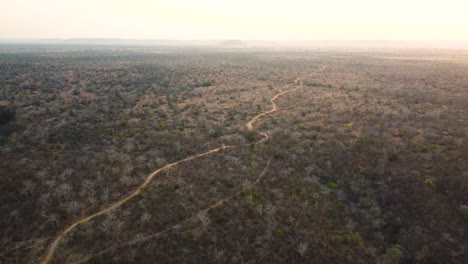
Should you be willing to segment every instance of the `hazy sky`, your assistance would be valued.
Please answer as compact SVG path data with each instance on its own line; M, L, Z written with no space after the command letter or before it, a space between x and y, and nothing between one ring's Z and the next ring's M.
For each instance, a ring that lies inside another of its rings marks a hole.
M81 38L90 37L198 39L371 39L394 39L417 40L427 39L468 40L468 0L445 0L441 1L427 0L299 0L276 1L272 0L170 0L166 1L154 0L0 0L0 38Z

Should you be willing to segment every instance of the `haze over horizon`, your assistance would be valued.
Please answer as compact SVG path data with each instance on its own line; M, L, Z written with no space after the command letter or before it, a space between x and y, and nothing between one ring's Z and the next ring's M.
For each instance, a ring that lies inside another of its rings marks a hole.
M165 1L153 0L115 1L105 0L24 0L10 1L0 0L0 39L45 39L98 38L155 39L243 39L266 40L315 40L319 39L340 40L411 40L415 41L428 40L468 40L468 16L464 15L468 7L468 3L460 0L434 1L417 0L409 2L402 0L396 0L391 2L366 0L348 1L335 0L319 1L292 0L288 1L227 1L203 0L195 1L181 0Z

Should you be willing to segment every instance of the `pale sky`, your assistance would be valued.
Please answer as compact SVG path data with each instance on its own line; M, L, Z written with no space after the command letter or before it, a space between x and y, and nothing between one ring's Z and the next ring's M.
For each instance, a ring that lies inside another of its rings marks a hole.
M173 0L166 1L155 0L0 0L0 38L125 38L148 39L337 39L432 40L468 40L468 0L320 0L288 0L284 1L268 0Z

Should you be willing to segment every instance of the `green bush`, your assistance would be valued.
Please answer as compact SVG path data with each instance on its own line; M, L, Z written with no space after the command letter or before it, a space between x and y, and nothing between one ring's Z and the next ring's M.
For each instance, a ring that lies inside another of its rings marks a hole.
M367 197L361 197L359 200L359 206L362 208L368 209L372 207L374 205L374 201L371 198Z
M275 234L276 237L278 238L282 238L284 236L284 232L280 229L276 229Z
M243 136L248 140L246 141L252 142L256 140L259 134L258 132L254 130L250 131L251 130L246 130L243 132Z
M253 200L257 200L259 196L257 192L252 192L251 195Z
M393 245L393 246L387 249L384 255L383 255L378 259L380 260L379 263L384 264L398 264L400 260L403 255L403 253L402 249L400 245Z
M468 206L466 205L460 205L459 210L458 210L461 215L465 217L468 217Z
M208 81L204 81L202 84L203 87L208 87L214 85L214 82L210 80Z
M344 124L343 126L347 131L348 129L348 131L353 129L353 122L349 122L351 123Z
M372 216L376 218L379 217L380 217L381 213L381 209L377 206L372 206L369 210L369 212Z
M434 184L435 185L433 181L432 180L428 178L428 179L425 180L425 184L430 188L434 188Z
M327 184L328 188L333 189L338 189L338 185L336 183L332 182L328 182Z

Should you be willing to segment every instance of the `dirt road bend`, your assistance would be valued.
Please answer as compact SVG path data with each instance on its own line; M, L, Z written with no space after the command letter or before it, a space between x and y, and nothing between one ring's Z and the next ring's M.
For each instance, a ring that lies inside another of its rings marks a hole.
M120 200L112 204L108 207L100 211L80 219L74 222L69 226L58 234L48 249L40 264L48 264L53 258L57 248L67 234L74 230L78 226L87 222L99 216L104 215L121 206L140 194L142 190L146 188L154 177L160 172L177 165L177 164L192 160L218 152L225 149L239 147L237 146L227 146L223 144L222 146L205 152L190 156L186 158L166 165L154 171L148 175L143 183L134 191ZM291 92L295 91L303 86L303 84L298 77L294 82L298 87L279 92L270 100L272 106L271 110L266 111L257 115L250 120L246 124L248 130L252 131L254 123L261 117L278 111L278 107L275 101L281 96ZM269 137L268 133L260 132L263 138L254 144L260 144L267 140Z

